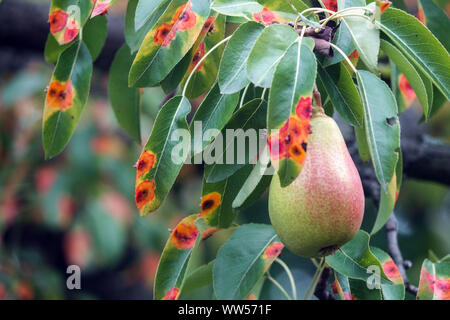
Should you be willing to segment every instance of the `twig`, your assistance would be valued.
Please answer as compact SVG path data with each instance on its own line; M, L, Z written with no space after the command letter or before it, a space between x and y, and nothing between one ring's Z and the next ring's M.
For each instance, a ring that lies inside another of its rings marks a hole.
M416 296L418 289L414 285L410 284L407 277L403 258L398 242L398 222L393 211L390 217L386 224L385 229L386 227L388 246L388 250L392 258L397 266L402 277L404 281L405 286L405 290Z
M327 267L323 270L323 271L321 276L317 284L314 294L319 300L335 300L334 296L327 288L328 281L331 274L332 273L331 268Z

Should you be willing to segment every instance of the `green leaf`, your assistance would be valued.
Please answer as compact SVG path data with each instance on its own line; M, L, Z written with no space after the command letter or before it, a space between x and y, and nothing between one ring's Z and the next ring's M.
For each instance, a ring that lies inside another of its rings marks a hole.
M218 82L222 93L232 93L237 92L244 88L249 82L246 75L246 66L249 54L258 38L264 30L264 26L255 22L248 22L243 24L236 30L226 46L219 68Z
M180 221L172 232L163 250L155 277L154 292L154 298L158 300L176 300L183 289L186 271L191 257L196 249L203 236L210 229L204 224L203 219L199 218L196 213L187 217Z
M425 118L428 118L431 109L431 105L429 105L429 97L427 92L427 88L433 88L430 80L426 78L424 80L429 83L426 86L422 78L416 69L401 52L400 50L386 40L381 40L381 48L395 64L398 68L405 76L408 80L415 92L422 106L424 112ZM432 96L432 89L430 93Z
M265 29L258 38L253 48L250 53L247 63L247 75L249 80L253 82L256 86L260 86L265 88L269 88L272 82L274 72L277 65L286 52L287 50L298 37L298 34L289 25L273 24Z
M370 247L373 253L382 264L383 270L388 277L392 282L392 284L382 284L381 288L384 300L403 300L405 296L405 288L403 279L398 269L392 258L387 253L380 249L375 247Z
M323 68L319 63L318 74L320 79L327 93L334 108L338 111L342 118L351 124L356 127L363 127L363 121L364 113L360 98L357 89L349 72L343 63L341 63L325 68Z
M254 202L258 200L267 189L270 184L272 176L266 173L269 155L266 147L258 161L255 165L236 196L232 204L232 207L241 209L250 206Z
M419 300L449 300L449 295L450 269L450 261L443 261L446 259L441 259L440 262L434 263L427 259L425 259L422 266L419 283L417 298Z
M196 69L186 89L186 97L190 99L196 98L210 89L214 84L216 82L219 66L223 51L223 46L220 46L208 55ZM224 15L219 15L213 19L215 19L210 28L204 28L202 32L205 34L203 41L199 45L193 55L193 58L181 83L181 87L186 86L186 80L201 58L217 44L224 39L225 33L225 24L226 20Z
M357 143L359 156L362 161L367 163L370 159L370 151L367 139L366 132L365 128L355 127L354 126L354 130Z
M243 299L247 297L257 282L262 277L272 261L277 257L281 250L282 245L279 241L277 236L271 225L255 224L247 224L241 226L236 230L228 241L219 249L213 271L214 289L218 299Z
M370 289L365 281L363 281L355 279L349 279L349 284L351 292L352 298L355 300L382 300L382 293L380 289L375 289L377 288Z
M353 42L357 50L360 57L367 67L373 72L377 72L378 57L380 40L379 35L379 29L370 21L364 18L356 16L349 16L342 19L346 25L353 40ZM364 14L368 11L360 9L352 9L344 13L349 14ZM349 7L358 6L365 6L365 0L359 0L357 1L352 1L352 5ZM374 10L374 2L366 7L373 10Z
M206 132L211 133L215 128L219 133L228 122L237 106L239 99L239 93L229 94L221 94L218 84L216 84L207 95L198 108L191 122L190 128L191 136L193 137L192 142L193 148L192 146L193 155L202 152L207 145L215 138L216 134L209 136L209 140L202 140ZM201 130L199 130L199 125L201 126Z
M107 35L107 20L105 15L99 15L89 20L86 24L83 30L83 40L88 48L90 52L93 62L98 58L105 43Z
M255 160L259 150L254 148L261 146L262 137L260 137L260 130L266 127L266 118L267 104L264 100L258 99L254 99L245 105L235 113L222 131L221 139L216 139L205 152L209 152L216 151L215 156L216 161L205 164L205 175L207 183L212 183L221 181L232 175L239 169Z
M147 34L137 54L129 73L129 85L139 87L155 86L165 78L173 67L180 61L193 45L201 31L206 20L209 15L209 0L192 0L186 3L185 0L173 0L156 24ZM178 19L179 15L183 13L189 17L187 21Z
M365 71L358 71L356 77L357 77L358 87L364 108L364 123L371 156L377 178L384 190L387 190L387 183L392 179L399 156L398 151L400 147L400 128L397 113L397 107L395 99L392 93L386 84L372 73Z
M248 165L239 170L231 176L223 181L212 183L208 183L203 179L202 191L201 212L207 224L213 227L228 228L232 223L238 211L233 208L232 204L241 187L244 183L249 175L252 167Z
M239 16L243 17L246 16L251 15L256 12L262 11L263 7L257 1L253 0L216 0L211 4L211 9L212 9L224 15L231 16Z
M92 60L88 50L84 43L77 41L68 48L60 55L47 92L43 118L43 141L46 158L50 158L62 151L67 144L75 129L77 123L88 97L92 72Z
M61 53L71 45L71 43L68 43L64 45L59 45L59 44L51 33L49 33L46 42L45 46L44 53L45 58L49 63L56 64Z
M332 43L336 45L348 56L353 53L356 48L354 44L349 30L346 24L342 23L339 27L333 39ZM323 62L323 67L327 67L340 62L346 59L338 51L334 51L334 57L326 57Z
M188 275L185 280L182 291L182 294L185 294L203 287L211 285L212 287L213 279L213 268L215 263L215 259L206 264L201 266L197 268Z
M164 13L168 7L171 1L164 1L161 6L159 6L155 12L139 29L135 29L135 19L136 11L138 3L149 3L149 1L129 0L125 17L125 38L126 42L130 48L132 53L136 52L139 48L144 40L145 37L150 30Z
M380 272L380 283L383 284L393 284L392 283L384 272L381 263L371 251L369 245L370 236L364 231L360 230L352 240L348 242L332 255L326 256L326 263L336 271L352 279L357 279L366 281L373 273L368 270L368 267L375 266L379 268Z
M135 12L135 16L133 17L134 21L134 30L138 30L144 26L152 17L158 13L158 9L162 7L172 0L158 0L148 1L142 0L137 3L137 6Z
M372 235L379 231L385 224L388 220L395 206L396 201L397 183L396 174L394 174L393 179L388 183L387 190L384 190L382 187L380 190L380 201L377 214L376 220L372 229L371 234Z
M450 38L448 34L448 30L450 30L450 21L447 15L444 11L439 8L434 1L430 0L422 1L424 0L419 0L419 6L423 9L425 17L425 23L428 28L436 37L446 49L448 52L450 49Z
M131 65L134 57L125 43L118 51L112 63L108 83L108 94L110 102L116 117L121 127L133 138L140 143L141 138L140 127L140 114L141 96L139 88L128 88L128 77L127 73Z
M181 151L189 149L189 137L185 137L181 136L181 143L176 138L176 134L182 132L187 132L188 126L186 118L190 111L191 107L189 100L184 97L176 96L168 101L161 109L158 113L150 136L138 161L138 176L136 182L136 195L137 205L141 215L144 215L157 209L165 198L170 190L188 154L184 151L181 155L175 148L181 148ZM139 164L140 160L146 160L148 155L152 157L151 165L147 166L145 161L143 171L139 172Z
M448 100L450 96L450 57L448 53L442 45L428 29L414 17L399 9L389 8L382 15L379 25L381 29L414 64L419 69L426 74L443 94Z

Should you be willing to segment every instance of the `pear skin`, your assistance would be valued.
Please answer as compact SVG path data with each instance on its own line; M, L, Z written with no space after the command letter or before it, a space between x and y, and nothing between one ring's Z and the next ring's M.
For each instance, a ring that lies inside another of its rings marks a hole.
M281 240L289 250L298 255L306 257L321 257L332 253L355 236L361 225L364 212L364 194L359 174L349 153L341 133L335 121L319 111L311 118L311 125L312 133L308 136L307 152L303 168L298 177L287 187L281 188L278 175L274 175L271 182L269 196L269 212L272 225Z

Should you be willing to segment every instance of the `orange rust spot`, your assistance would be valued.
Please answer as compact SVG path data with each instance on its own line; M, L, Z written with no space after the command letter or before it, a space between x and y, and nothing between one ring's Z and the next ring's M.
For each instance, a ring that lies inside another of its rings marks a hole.
M170 237L170 241L176 248L181 249L191 249L194 245L197 238L199 232L195 224L195 220L187 223L183 222L180 222L173 231Z
M155 184L153 180L146 180L142 182L136 187L135 199L137 207L140 210L147 204L152 201L155 197Z
M168 46L173 38L175 37L175 32L171 29L173 29L173 24L165 23L161 25L160 25L155 32L154 37L154 42L158 45Z
M156 156L153 152L149 151L144 151L141 155L137 163L136 162L136 167L137 171L136 176L137 180L139 178L150 171L153 167L155 163L156 157Z
M205 240L212 236L213 234L219 230L219 228L211 228L209 229L208 229L204 231L203 230L202 236L202 240Z
M265 258L270 258L272 259L278 257L284 247L284 245L280 242L275 242L271 244L266 248L264 255Z
M253 19L258 22L271 23L279 23L276 16L273 12L266 8L263 8L263 10L261 12L253 13Z
M328 10L337 11L337 0L324 0L322 1L325 6Z
M162 299L163 300L177 300L178 298L179 293L179 289L175 287L174 287L170 289Z
M214 23L216 19L216 17L208 17L202 28L202 29L201 33L203 34L208 33L214 31Z
M77 24L76 20L72 19L69 23L64 33L64 43L68 43L74 40L77 36L79 32L79 28Z
M94 1L95 6L92 12L91 17L92 18L96 16L106 14L107 12L107 10L110 4L110 1L106 2Z
M436 277L435 284L435 289L434 296L439 299L442 300L450 300L450 279L447 279Z
M309 96L305 97L300 97L296 107L296 113L299 118L303 120L308 120L311 118L312 114L312 98Z
M203 196L201 202L201 212L202 216L205 216L212 212L218 208L221 202L221 194L217 192L213 192Z
M49 107L59 109L63 111L72 106L73 102L73 89L70 80L66 82L60 82L55 80L50 83L47 93L46 102Z
M389 6L393 3L390 1L384 0L386 1L382 1L382 3L380 5L380 9L381 13L382 13L389 8Z
M254 294L250 294L244 299L247 300L257 300L256 296Z
M382 265L383 270L387 277L393 281L395 283L397 283L396 279L402 279L402 277L396 265L392 259L390 259L385 262Z
M424 24L426 23L426 19L422 6L419 5L418 12L416 14L416 18L421 22Z
M58 9L53 11L49 14L49 19L48 21L50 25L50 32L53 34L57 33L63 30L67 23L68 15L69 14L61 10Z
M205 54L205 47L204 42L201 42L197 50L194 55L190 65L188 69L188 71L192 71L200 60L202 59ZM203 66L203 62L196 68L195 72L200 71Z
M186 30L191 28L195 26L197 18L194 12L192 11L191 6L191 1L188 1L187 3L179 7L173 17L172 22L175 26L177 30Z
M399 86L400 91L405 99L406 99L407 104L410 104L416 98L416 94L414 90L412 88L409 82L406 77L402 74L399 77L398 88Z
M351 58L355 58L358 59L359 57L358 51L356 49L348 56L351 60Z

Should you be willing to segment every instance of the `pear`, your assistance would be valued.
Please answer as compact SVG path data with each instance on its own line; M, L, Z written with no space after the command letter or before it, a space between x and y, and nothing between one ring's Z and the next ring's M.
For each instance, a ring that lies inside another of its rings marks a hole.
M269 212L272 225L284 245L295 254L306 257L321 257L332 253L354 237L360 228L364 212L364 195L360 177L347 148L341 133L335 121L320 111L314 113L310 123L312 131L308 138L307 151L303 167L298 177L289 185L282 189L277 173L273 176L270 187L269 198Z

